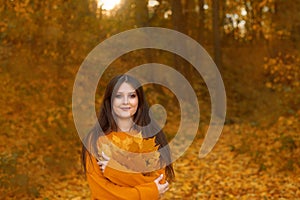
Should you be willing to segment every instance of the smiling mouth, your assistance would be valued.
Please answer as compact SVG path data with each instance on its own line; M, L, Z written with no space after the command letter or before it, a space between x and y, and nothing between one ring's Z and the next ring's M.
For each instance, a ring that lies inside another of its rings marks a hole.
M127 111L131 109L130 107L124 107L126 108L121 108L122 110Z

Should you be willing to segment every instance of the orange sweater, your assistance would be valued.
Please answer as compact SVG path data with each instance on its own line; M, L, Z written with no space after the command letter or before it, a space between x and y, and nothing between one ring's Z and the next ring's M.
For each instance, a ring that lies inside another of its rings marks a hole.
M119 171L108 166L105 169L103 174L96 160L92 155L90 160L88 155L87 157L86 166L87 171L86 176L91 190L92 200L151 200L155 200L159 199L159 195L157 187L154 181L160 174L164 174L164 178L165 180L165 169L161 169L155 172L148 176L144 176L143 174L139 173L134 173ZM161 183L166 181L164 180Z

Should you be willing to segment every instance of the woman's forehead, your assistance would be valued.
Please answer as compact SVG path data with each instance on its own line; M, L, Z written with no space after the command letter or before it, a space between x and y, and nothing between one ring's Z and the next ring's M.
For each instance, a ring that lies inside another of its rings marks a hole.
M122 93L130 93L135 92L135 90L129 83L123 82L125 83L122 83L117 91L117 92Z

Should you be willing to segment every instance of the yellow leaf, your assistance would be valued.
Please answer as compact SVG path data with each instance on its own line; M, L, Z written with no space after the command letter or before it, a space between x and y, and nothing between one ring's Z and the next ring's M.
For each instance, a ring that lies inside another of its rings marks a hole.
M121 144L121 139L115 135L112 136L112 141L117 144Z
M130 147L130 146L132 143L133 142L132 139L131 139L128 137L126 138L122 141L122 145L121 148L128 151Z

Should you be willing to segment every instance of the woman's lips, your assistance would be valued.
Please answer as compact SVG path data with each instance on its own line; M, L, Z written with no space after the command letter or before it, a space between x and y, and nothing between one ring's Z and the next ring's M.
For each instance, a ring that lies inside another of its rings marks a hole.
M121 107L123 108L119 108L125 111L127 111L131 109L130 107Z

